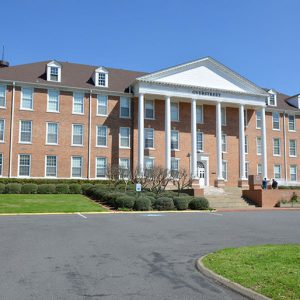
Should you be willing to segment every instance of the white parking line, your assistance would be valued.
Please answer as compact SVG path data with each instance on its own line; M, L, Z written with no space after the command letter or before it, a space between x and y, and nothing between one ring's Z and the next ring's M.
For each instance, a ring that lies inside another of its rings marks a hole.
M87 217L78 212L77 214L83 218L87 219Z
M211 214L219 216L223 216L223 214L211 212L212 213L208 213Z

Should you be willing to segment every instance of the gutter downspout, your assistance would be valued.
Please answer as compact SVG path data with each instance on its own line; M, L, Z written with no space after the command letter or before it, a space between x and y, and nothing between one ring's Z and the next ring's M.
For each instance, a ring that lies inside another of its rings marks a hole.
M15 82L13 82L12 96L11 109L11 115L10 132L10 137L9 154L9 173L8 175L10 179L12 176L12 162L13 146L13 142L14 124L14 111L15 93Z
M91 160L91 130L92 112L92 90L90 90L89 99L89 116L88 133L88 179L90 179L90 175L91 163L90 158Z
M284 137L284 158L285 174L285 182L287 183L288 178L287 171L287 166L286 149L287 148L286 141L287 143L286 134L286 119L285 121L286 115L286 111L284 111L283 114L283 125L284 131L283 129Z

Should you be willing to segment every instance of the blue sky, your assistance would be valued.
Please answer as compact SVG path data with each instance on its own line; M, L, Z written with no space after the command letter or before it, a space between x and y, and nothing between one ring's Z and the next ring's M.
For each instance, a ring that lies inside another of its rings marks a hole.
M299 18L300 1L296 0L162 0L91 0L87 1L51 0L40 1L36 0L3 0L1 4L1 11L0 30L0 46L5 45L5 57L13 65L51 59L150 72L206 56L211 56L262 87L270 87L289 94L300 93L300 22Z

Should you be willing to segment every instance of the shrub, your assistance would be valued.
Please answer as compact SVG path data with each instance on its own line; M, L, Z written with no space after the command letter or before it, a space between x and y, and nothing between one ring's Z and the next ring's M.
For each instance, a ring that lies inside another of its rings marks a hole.
M154 203L153 207L158 210L174 210L174 203L172 198L165 197L161 197L161 198L156 199Z
M80 194L82 193L82 189L80 184L77 184L73 183L75 184L70 184L69 187L69 193L72 194Z
M92 183L86 183L81 185L82 194L85 194L86 195L88 190L95 185L91 184Z
M209 203L207 199L203 197L195 198L193 198L189 204L189 208L193 210L204 210L209 209Z
M112 207L115 207L116 206L115 202L118 197L123 196L124 196L124 193L116 192L105 192L103 196L103 201L108 205Z
M136 198L134 205L134 209L138 211L147 211L151 210L151 202L149 198L145 197L140 197Z
M173 202L174 200L174 204L178 211L179 210L187 210L189 206L189 202L191 201L192 197L187 196L183 196L181 197L174 197Z
M5 193L10 194L20 194L22 185L18 183L8 183L5 188Z
M55 194L56 190L56 186L53 184L42 184L38 186L38 194Z
M160 198L163 197L172 198L172 199L177 196L177 193L176 193L172 191L166 191L162 192L158 197Z
M56 193L59 194L69 194L70 190L69 191L69 186L66 184L57 184L56 187Z
M116 198L115 203L115 208L117 209L122 208L132 209L134 205L135 201L135 198L131 196L125 195L124 195Z
M294 191L290 199L290 202L295 203L293 202L298 202L298 197L296 193Z
M3 194L5 191L5 185L1 183L0 184L0 194Z
M38 189L38 186L36 184L28 183L27 184L23 184L21 188L21 194L36 194Z

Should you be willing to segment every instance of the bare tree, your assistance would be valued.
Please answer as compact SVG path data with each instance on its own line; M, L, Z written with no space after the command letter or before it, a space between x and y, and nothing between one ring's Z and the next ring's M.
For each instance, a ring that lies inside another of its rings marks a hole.
M171 172L172 181L173 183L177 188L178 194L185 189L186 189L192 186L192 178L190 174L186 169L182 168L180 170L173 172Z
M112 165L108 164L106 168L106 176L110 181L110 182L116 190L117 186L117 185L121 183L119 166L115 164Z
M131 173L129 169L124 168L120 167L119 170L119 177L122 182L124 182L125 186L124 190L126 194L128 186L128 185L131 180Z

